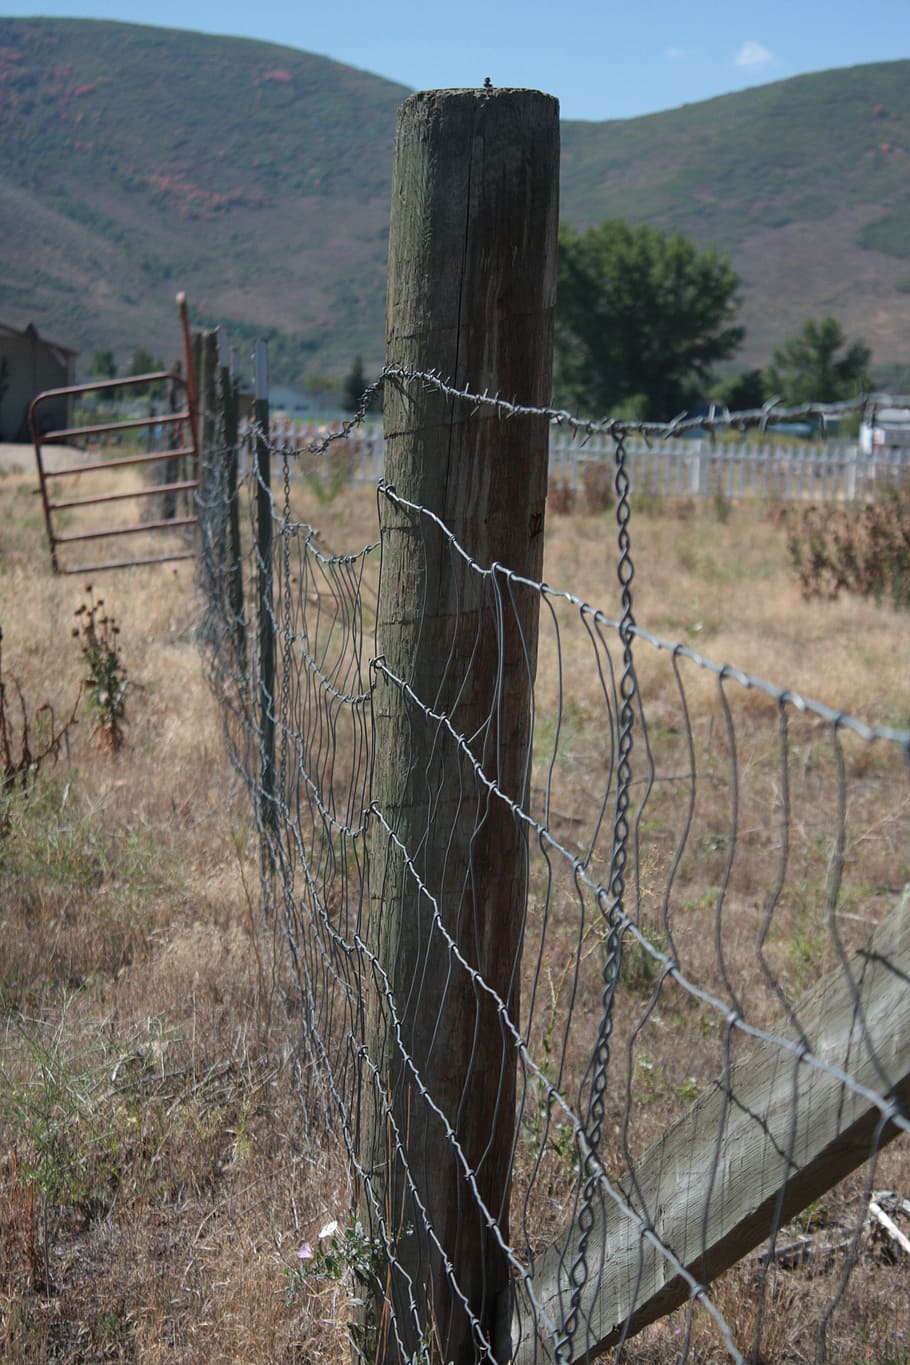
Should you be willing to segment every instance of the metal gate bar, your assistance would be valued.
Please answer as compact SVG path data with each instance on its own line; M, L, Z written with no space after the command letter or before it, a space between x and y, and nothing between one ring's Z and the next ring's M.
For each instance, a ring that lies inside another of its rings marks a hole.
M83 573L195 558L196 548L149 554L140 553L130 559L73 565L60 564L58 546L137 534L171 532L199 524L197 515L176 515L122 525L62 532L55 528L54 513L132 499L189 494L199 486L197 393L185 296L178 295L185 352L185 377L175 371L161 371L45 391L37 396L30 405L29 416L53 571L64 574ZM151 384L169 384L172 404L176 390L183 391L182 410L77 426L68 425L42 432L41 412L45 404L63 398L69 403L77 396L143 388ZM175 442L169 449L89 461L59 469L46 469L43 451L46 446L117 433L136 433L154 430L158 433L170 431ZM176 467L167 482L129 490L106 488L87 496L51 498L50 480L141 466L153 466L169 461ZM182 471L180 466L189 462L189 470Z
M188 420L189 412L183 411L120 421L48 431L42 438L43 442L101 434L149 428L150 425L161 426L174 425ZM124 387L130 384L140 385L165 379L182 383L182 379L171 372L155 372L149 374L105 381L99 381L97 385L88 385L50 391L57 395L72 394L98 389ZM48 395L43 394L38 397L42 399Z
M188 447L176 448L161 452L107 459L100 463L93 463L81 466L75 466L61 470L44 470L45 479L74 475L94 471L98 469L111 469L133 465L148 464L195 455L193 446ZM43 438L44 442L58 433L50 432Z
M162 493L186 491L198 487L198 480L183 480L185 481L153 485L143 489L123 491L85 498L77 498L59 502L49 502L49 508L53 511L122 500L154 496ZM57 535L58 543L66 537ZM75 471L66 471L71 474ZM144 529L148 529L147 523Z
M110 528L98 531L58 534L55 539L57 544L77 542L146 532L151 531L184 527L197 524L198 517L192 516ZM168 555L164 559L169 559L174 556Z
M180 551L164 555L146 556L138 556L120 561L110 560L101 562L84 564L77 567L61 569L57 571L64 574L94 574L102 571L164 563L170 563L180 560L196 559L196 550L192 550Z

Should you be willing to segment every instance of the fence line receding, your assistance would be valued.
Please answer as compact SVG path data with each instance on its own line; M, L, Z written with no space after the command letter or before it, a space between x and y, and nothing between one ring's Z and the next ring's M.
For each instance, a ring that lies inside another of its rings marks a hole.
M519 408L483 391L491 386L462 336L445 383L419 355L411 367L392 352L384 379L388 430L418 455L395 453L376 487L376 530L365 543L335 554L309 519L314 501L297 468L338 459L333 438L305 452L269 439L267 406L259 410L246 481L234 482L238 451L231 436L206 451L201 510L207 658L233 763L249 786L260 834L264 904L282 920L298 983L307 1104L345 1144L354 1183L350 1233L360 1309L351 1327L353 1345L367 1360L578 1362L613 1347L616 1359L650 1361L838 1358L838 1315L864 1249L870 1202L889 1142L906 1149L910 1101L910 731L874 725L654 636L637 621L630 427L607 425L616 512L615 610L600 611L528 566L490 557L479 527L513 515L528 542L545 534L540 508L483 498L498 438L509 461L555 417L537 391ZM448 449L483 454L449 524L430 468L418 463L441 436ZM822 1283L798 1347L768 1336L781 1328L802 1265ZM468 165L485 126L490 158L496 117L514 107L478 92L460 110ZM897 1267L894 1322L906 1323L907 1270ZM826 1201L825 1237L812 1233L817 1201ZM761 424L765 414L736 414L713 423ZM233 389L221 373L230 417Z

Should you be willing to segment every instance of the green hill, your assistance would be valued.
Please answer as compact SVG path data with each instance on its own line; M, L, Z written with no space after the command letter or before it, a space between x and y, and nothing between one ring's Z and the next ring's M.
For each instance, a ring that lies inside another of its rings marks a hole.
M773 346L796 331L807 316L834 312L850 331L866 335L879 365L909 361L910 349L910 61L901 61L826 72L775 83L665 113L623 122L563 124L563 213L575 226L615 215L679 229L702 245L715 244L731 255L743 282L744 318L749 332L743 357L762 363Z
M40 331L85 353L111 345L124 360L139 345L170 358L178 348L174 292L185 287L196 319L224 323L230 339L244 345L256 335L270 335L274 376L295 383L305 367L343 373L357 352L374 368L382 358L385 258L395 109L408 92L400 86L314 55L259 42L88 20L0 19L0 322L35 323ZM642 119L563 125L562 214L575 225L617 215L675 228L730 252L743 279L743 316L749 332L742 363L758 363L808 315L831 312L871 343L878 365L906 362L910 310L910 61L805 76Z
M0 318L32 318L41 331L86 350L109 344L124 352L140 344L169 355L177 341L174 292L186 287L194 313L248 325L231 334L282 333L285 366L317 353L322 364L346 365L356 349L378 358L381 352L391 147L395 112L407 90L319 57L259 43L111 23L52 20L0 20L0 110L5 154L0 169Z

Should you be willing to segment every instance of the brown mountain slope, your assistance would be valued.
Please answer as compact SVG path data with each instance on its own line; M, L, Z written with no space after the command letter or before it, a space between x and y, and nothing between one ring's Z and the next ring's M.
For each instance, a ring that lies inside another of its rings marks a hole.
M94 21L0 19L0 320L17 325L33 320L41 331L84 352L112 345L124 360L137 345L169 357L177 344L173 294L184 287L199 318L221 322L242 349L258 333L270 336L275 377L294 382L312 367L342 373L359 351L371 369L382 359L385 257L395 111L406 90L317 56L263 43ZM642 119L563 125L562 203L565 220L577 225L616 215L684 231L702 245L715 243L731 254L740 274L747 339L739 363L758 364L808 316L831 312L871 343L877 365L907 363L910 332L910 61L805 76Z

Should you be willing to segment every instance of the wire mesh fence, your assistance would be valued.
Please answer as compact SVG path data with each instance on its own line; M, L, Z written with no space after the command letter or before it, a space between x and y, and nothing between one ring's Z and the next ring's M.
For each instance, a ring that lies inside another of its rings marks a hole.
M281 919L298 985L305 1094L313 1122L344 1142L356 1185L344 1245L357 1303L350 1333L366 1360L580 1361L607 1349L631 1361L844 1359L842 1321L898 1243L869 1212L877 1209L901 1233L902 1201L880 1191L910 1171L910 731L874 726L653 635L637 624L628 426L610 423L617 542L614 615L499 563L481 563L434 511L378 480L375 533L367 543L330 550L309 518L345 457L331 437L303 452L255 430L246 483L230 484L235 456L222 445L207 452L201 503L207 658L234 764L249 787L260 833L263 901ZM433 375L387 372L404 397L428 386L507 422L517 411L487 395L453 393ZM894 1350L910 1327L907 1256L887 1288ZM396 653L388 623L407 618L414 629ZM388 557L396 536L409 546L405 569ZM436 611L440 581L454 606Z

